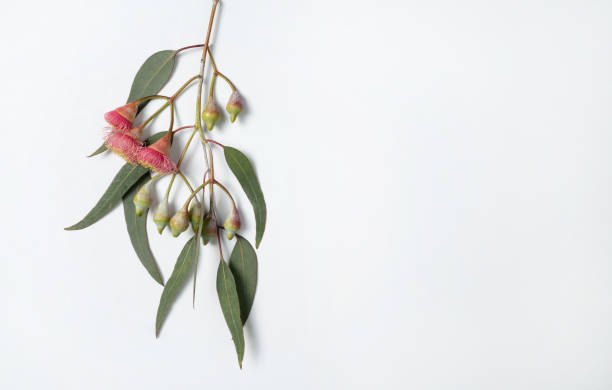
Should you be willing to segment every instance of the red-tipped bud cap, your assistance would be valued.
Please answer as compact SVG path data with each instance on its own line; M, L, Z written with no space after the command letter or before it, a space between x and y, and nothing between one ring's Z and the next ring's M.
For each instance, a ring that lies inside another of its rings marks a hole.
M112 126L117 129L125 131L130 129L137 113L138 107L138 102L132 102L108 112L104 114L105 120Z
M212 130L215 124L218 120L220 116L220 113L214 100L209 100L206 104L204 109L202 113L202 118L206 125L208 130Z
M142 149L141 144L133 138L120 130L112 129L105 135L105 143L106 147L123 158L127 161L133 164L137 164L137 155L139 150Z
M189 212L190 221L194 232L199 228L199 226L201 218L201 206L200 202L196 199L194 198L190 205Z
M137 192L134 197L133 201L135 206L135 211L137 216L141 216L152 204L152 182L148 182L142 186Z
M231 95L226 106L226 109L230 116L230 120L233 124L238 114L243 111L243 105L241 97L238 92L234 90Z
M210 210L206 215L204 219L204 227L201 235L202 237L202 241L203 245L207 245L209 241L217 236L217 223L215 215Z
M168 199L164 198L157 208L153 216L153 220L157 227L158 232L161 234L164 229L168 224L170 220L169 212Z
M224 227L227 233L228 240L231 240L234 236L235 232L239 230L241 226L241 222L237 208L233 206L224 223Z
M186 208L182 208L171 218L169 223L173 237L177 237L188 228L189 224L189 216L188 212Z
M149 147L144 147L139 149L136 157L138 164L159 173L165 174L172 173L177 171L177 167L168 157L170 149L170 131L168 134L157 141Z

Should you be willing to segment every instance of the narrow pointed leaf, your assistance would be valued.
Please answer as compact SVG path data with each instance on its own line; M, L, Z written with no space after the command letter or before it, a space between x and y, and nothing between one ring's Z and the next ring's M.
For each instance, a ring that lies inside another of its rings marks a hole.
M174 67L176 52L173 50L165 50L153 54L146 60L135 75L127 102L132 102L141 98L157 94L163 87L169 79L172 73ZM149 101L139 104L140 111Z
M236 349L239 365L242 369L242 363L244 355L245 344L241 318L240 317L240 310L239 301L234 278L229 267L223 259L221 259L217 273L216 287L222 311L232 337Z
M78 230L83 229L93 224L99 220L112 210L125 194L142 176L149 171L145 168L127 163L119 170L110 185L97 203L89 213L79 222L69 227L64 230Z
M178 257L173 271L165 286L161 296L156 318L156 337L158 337L162 326L173 303L182 287L183 287L192 269L194 263L195 255L199 242L198 237L194 235L185 245Z
M86 157L92 157L100 154L108 150L105 144L103 143L102 145L91 154Z
M257 283L257 272L258 264L256 252L248 241L240 235L236 235L236 243L232 251L229 262L229 266L234 277L239 301L242 324L247 320L254 301Z
M127 228L131 243L141 263L152 277L156 281L163 286L164 284L162 275L150 249L146 227L148 209L141 216L137 216L133 199L136 193L150 178L150 174L147 173L141 177L139 181L123 196L123 202L124 214Z
M255 239L256 247L259 247L265 229L266 219L266 206L262 191L253 167L247 157L241 152L234 148L225 146L224 150L225 158L229 167L238 180L252 205L255 214L256 230L256 237Z

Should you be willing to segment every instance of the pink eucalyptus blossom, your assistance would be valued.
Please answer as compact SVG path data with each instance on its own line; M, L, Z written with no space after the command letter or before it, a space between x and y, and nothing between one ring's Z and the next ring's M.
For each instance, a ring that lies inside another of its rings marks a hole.
M169 159L170 143L170 131L169 133L150 146L141 148L137 152L137 161L140 165L159 173L165 174L177 172L177 166Z
M138 102L132 102L108 112L104 116L105 119L113 128L125 131L130 129L137 113L138 106Z
M123 158L127 161L133 164L137 164L137 159L138 151L142 148L141 144L129 135L121 131L112 128L107 134L105 138L105 143L106 147Z

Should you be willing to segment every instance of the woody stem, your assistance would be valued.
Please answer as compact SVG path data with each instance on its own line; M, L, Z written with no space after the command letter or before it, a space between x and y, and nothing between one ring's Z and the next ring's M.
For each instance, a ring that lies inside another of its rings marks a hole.
M218 0L213 0L213 4L212 9L210 15L208 28L204 45L204 49L202 54L200 68L198 85L197 89L196 112L196 128L201 130L201 99L203 82L203 78L205 66L206 55L210 40L211 33L217 6L218 4Z
M219 0L213 0L213 3L210 15L209 22L201 58L200 71L199 73L200 77L197 90L196 109L196 121L195 125L200 135L203 147L204 154L206 155L208 148L209 156L209 165L210 179L202 184L203 187L205 183L210 182L210 201L212 206L213 198L213 187L212 183L214 180L214 169L212 152L210 148L206 143L202 128L201 119L202 104L201 99L206 56L208 51L211 33L217 6L218 6ZM214 213L214 209L212 207L210 212Z

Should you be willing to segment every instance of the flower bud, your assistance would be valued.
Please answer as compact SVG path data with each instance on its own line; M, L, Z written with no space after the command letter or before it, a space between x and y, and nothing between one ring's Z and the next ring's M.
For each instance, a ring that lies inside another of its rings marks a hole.
M202 118L206 125L208 130L212 130L215 124L219 118L220 114L216 104L215 104L214 100L208 100L202 113Z
M157 227L158 232L161 234L165 227L168 223L170 219L168 207L168 199L164 198L157 208L153 216L153 220Z
M177 237L188 228L189 224L189 216L188 212L186 208L182 208L171 218L169 223L173 237Z
M241 222L237 208L233 206L224 223L224 227L227 233L228 240L231 240L234 236L235 232L239 230L241 226Z
M207 245L209 241L217 236L217 223L216 218L213 212L209 211L206 215L204 219L204 227L201 235L202 237L202 241L203 245Z
M152 204L152 194L151 190L152 188L152 184L150 181L140 187L140 188L135 195L133 200L135 207L135 211L137 216L141 216Z
M226 110L230 115L230 121L233 123L240 112L242 112L243 108L242 100L238 92L234 90L231 95L226 106Z
M195 197L191 203L189 210L189 215L193 231L195 232L199 228L199 224L201 219L201 205L199 201L198 201Z

